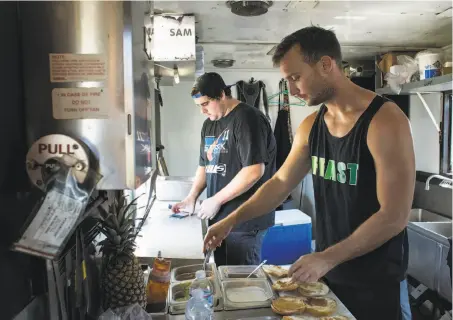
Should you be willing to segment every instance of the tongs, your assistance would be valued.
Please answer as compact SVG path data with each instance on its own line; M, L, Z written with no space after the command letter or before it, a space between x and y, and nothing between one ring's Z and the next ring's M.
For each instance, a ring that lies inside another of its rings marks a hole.
M257 266L246 278L249 278L261 268L267 261L268 260L265 260Z
M203 270L206 271L206 267L209 261L212 254L213 250L208 250L206 253L205 259L203 263Z

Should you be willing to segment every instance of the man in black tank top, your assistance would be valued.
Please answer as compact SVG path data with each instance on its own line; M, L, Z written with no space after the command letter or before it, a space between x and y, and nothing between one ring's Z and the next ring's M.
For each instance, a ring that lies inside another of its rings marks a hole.
M401 282L405 279L408 257L408 245L406 229L413 198L415 181L415 158L409 121L396 104L352 83L342 72L342 56L339 42L333 32L313 26L299 30L283 39L276 50L272 60L289 83L291 94L305 100L309 106L321 105L319 110L306 118L298 128L291 151L284 164L271 179L267 182L245 203L225 219L209 228L205 241L205 248L217 246L235 225L264 214L281 203L307 174L312 170L316 207L316 252L303 256L290 267L290 275L299 282L314 281L324 277L332 290L358 320L384 320L403 319L400 303Z

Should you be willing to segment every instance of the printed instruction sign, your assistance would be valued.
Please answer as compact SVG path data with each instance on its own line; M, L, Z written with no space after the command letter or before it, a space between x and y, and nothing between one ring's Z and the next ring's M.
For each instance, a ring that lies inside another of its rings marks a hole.
M56 191L50 190L35 217L26 230L24 234L17 244L17 246L33 251L47 254L50 256L57 254L67 237L69 237L78 219L82 212L83 207L83 203L75 199L69 197Z
M49 54L50 64L50 78L51 82L67 82L90 81L104 81L107 77L107 60L105 55L99 54Z
M103 119L108 118L108 95L105 88L54 88L52 92L53 118L58 119Z

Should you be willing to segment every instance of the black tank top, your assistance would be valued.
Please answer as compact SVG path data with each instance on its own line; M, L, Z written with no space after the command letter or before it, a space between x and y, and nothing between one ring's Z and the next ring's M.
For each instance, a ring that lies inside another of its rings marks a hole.
M310 154L312 162L312 169L316 211L316 251L321 251L337 243L351 235L361 224L381 208L377 198L376 175L375 165L367 144L367 134L370 123L373 117L383 104L388 100L380 96L376 96L357 121L349 133L340 138L331 135L324 120L324 116L327 110L325 104L320 108L309 136ZM372 252L346 262L331 270L326 276L327 280L332 282L359 285L400 281L404 279L407 267L408 253L408 244L406 229Z

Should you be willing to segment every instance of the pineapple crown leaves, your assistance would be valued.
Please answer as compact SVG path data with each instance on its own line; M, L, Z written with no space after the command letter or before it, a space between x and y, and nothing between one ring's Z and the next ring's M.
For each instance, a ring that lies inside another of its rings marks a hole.
M135 232L135 226L134 222L142 219L134 219L132 218L139 208L132 209L132 206L135 206L137 200L140 196L134 199L128 204L127 204L125 195L114 199L113 204L110 204L107 212L102 205L98 207L99 214L97 218L101 221L100 230L107 238L99 243L101 247L101 252L105 255L111 256L126 255L132 258L135 250L135 239L137 235Z

